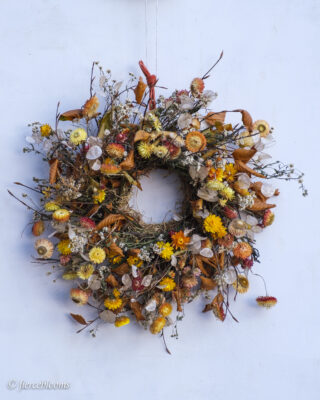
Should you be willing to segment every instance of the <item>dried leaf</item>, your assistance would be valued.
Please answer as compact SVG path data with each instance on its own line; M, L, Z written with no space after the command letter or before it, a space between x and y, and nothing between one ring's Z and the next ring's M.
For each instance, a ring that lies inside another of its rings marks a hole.
M109 251L113 252L113 253L122 257L124 257L124 254L122 250L119 246L116 245L116 243L112 242L110 246L108 248Z
M213 290L217 285L215 281L210 278L204 277L205 276L200 276L201 282L201 288L207 290Z
M238 160L245 162L243 163L246 163L255 155L256 151L255 149L245 149L239 148L235 150L234 150L232 154L235 161L239 161Z
M151 134L143 130L138 130L135 135L134 140L134 142L141 141L139 140L144 140L144 141L148 139L149 139L150 135Z
M209 277L209 273L208 272L204 266L203 264L202 257L197 255L195 257L196 263L198 267L205 276Z
M219 113L209 112L205 118L205 120L209 125L214 126L216 122L219 122L223 124L225 120L226 112L217 112Z
M99 222L95 228L95 230L100 230L105 227L108 227L120 221L125 220L125 218L123 215L119 214L109 214L109 215Z
M78 314L76 314L70 313L71 317L75 320L80 324L85 325L87 325L87 323L83 316L82 316Z
M56 181L58 169L59 161L58 159L53 159L50 165L49 180L50 185L53 185Z
M238 109L239 110L234 110L240 112L242 115L242 120L243 124L247 129L250 132L252 132L253 126L253 121L251 116L246 110Z
M72 121L75 119L79 119L83 118L83 110L81 109L74 109L76 110L71 110L63 113L59 115L59 120L64 121Z
M128 155L126 159L122 162L120 164L121 169L124 170L130 170L134 168L135 167L134 154L134 150L131 150Z
M254 203L251 207L247 207L248 210L253 211L262 211L276 207L276 205L274 204L269 204L264 201L260 200L259 198L255 198Z
M238 171L241 172L245 172L245 173L253 175L261 178L265 178L265 176L263 174L259 173L253 169L246 165L246 163L240 160L238 162L236 159L235 164L235 165Z
M172 293L175 300L177 304L177 310L178 312L182 312L183 311L181 303L181 296L180 289L178 288L176 288Z
M224 298L222 294L219 292L215 297L212 302L213 307L213 311L216 317L222 321L224 321L224 320L226 316L223 307Z
M147 84L143 81L142 77L140 77L137 85L135 89L134 90L136 101L139 104L141 104L143 96L144 93L147 87Z
M130 301L130 306L135 315L137 320L140 321L145 319L145 318L142 314L142 306L139 302L135 301Z
M128 254L131 256L138 256L140 252L140 249L136 248L137 249L130 249L128 250Z
M110 129L112 124L112 114L113 110L111 108L111 110L105 113L101 119L99 128L98 137L102 139L104 137L106 128L107 129Z
M112 272L114 272L118 274L119 275L123 275L129 272L130 270L129 265L126 263L124 263L114 268L112 268Z
M115 275L110 274L109 275L106 279L106 283L107 283L114 288L119 287L119 283L118 282L114 276Z
M90 217L98 211L100 207L100 205L96 204L98 205L93 206L89 211L86 216L89 217Z
M263 183L260 181L256 181L258 182L255 182L250 185L250 189L252 189L254 191L256 195L261 201L265 202L268 199L262 194L261 189Z
M203 311L203 312L207 312L212 310L213 312L216 316L218 318L222 321L224 321L225 317L225 314L223 308L223 303L224 299L222 294L219 292L214 298L212 302L206 305Z

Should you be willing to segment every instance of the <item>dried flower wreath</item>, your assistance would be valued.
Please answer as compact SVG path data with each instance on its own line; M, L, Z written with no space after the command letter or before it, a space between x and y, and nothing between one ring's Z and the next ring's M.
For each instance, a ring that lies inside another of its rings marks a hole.
M155 96L156 76L150 74L143 62L139 63L147 82L130 74L128 85L121 91L123 83L112 80L110 70L104 72L97 62L93 63L90 84L90 97L82 108L61 113L57 111L54 129L49 124L32 123L32 136L27 138L29 145L23 151L40 153L51 167L48 179L34 179L37 185L33 188L17 183L40 194L40 206L36 208L19 199L25 205L34 212L33 234L38 237L51 228L46 236L35 240L36 262L51 263L62 272L62 279L75 281L75 287L70 290L70 298L79 305L89 305L97 311L97 316L88 322L82 315L70 314L76 321L84 326L79 332L97 321L104 321L120 327L129 323L131 313L139 323L153 334L162 333L165 326L173 324L173 336L177 336L177 323L183 316L184 303L190 302L202 293L209 301L202 312L212 312L222 322L228 313L235 319L230 310L229 301L230 294L245 293L249 288L249 275L253 273L253 263L259 261L259 253L255 246L254 236L273 223L275 205L267 201L280 193L269 182L271 178L297 179L306 196L301 173L296 171L293 166L269 161L271 157L263 150L273 142L272 129L265 120L253 121L249 113L242 109L214 112L207 108L217 93L204 90L204 82L223 54L205 75L192 81L189 90L176 91L168 98ZM167 223L145 225L140 215L129 207L128 202L133 185L142 190L139 179L156 167L179 173L184 186L184 199L180 215ZM99 70L99 94L104 98L105 106L103 112L99 113L99 99L93 92L95 65ZM256 299L259 306L268 307L275 305L278 299L267 294ZM231 112L241 114L242 124L225 123L226 114ZM60 121L69 121L72 129L60 129ZM178 312L175 324L170 317L174 304ZM55 248L60 255L53 259ZM95 336L96 327L89 330Z

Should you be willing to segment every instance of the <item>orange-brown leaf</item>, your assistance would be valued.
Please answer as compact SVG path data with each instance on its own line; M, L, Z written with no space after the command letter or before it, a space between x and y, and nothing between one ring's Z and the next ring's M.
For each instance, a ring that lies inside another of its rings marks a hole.
M99 222L95 228L96 230L100 230L105 227L108 227L120 221L125 220L125 218L123 215L119 214L109 214L109 215Z
M235 110L242 114L242 120L243 124L247 129L250 133L252 131L253 127L253 121L251 115L246 110L238 109L240 110Z
M71 317L75 320L80 324L85 325L87 325L87 323L83 316L82 316L78 314L76 314L70 313Z
M126 159L122 162L120 164L121 169L124 170L130 170L134 168L135 167L134 154L134 150L131 150L128 155Z
M177 310L178 312L182 312L183 311L181 301L181 296L180 289L178 288L176 289L175 289L172 293L175 300L177 304Z
M208 277L209 275L208 271L206 269L203 264L202 257L198 255L195 256L196 263L198 267L204 275Z
M114 276L115 275L110 274L109 275L106 279L105 281L111 286L114 288L115 288L119 287L119 283L118 282Z
M255 149L245 149L239 148L235 150L232 153L234 160L239 161L239 160L244 162L246 163L255 155L256 151Z
M135 135L134 138L134 142L138 142L138 141L142 140L146 141L145 140L149 139L150 135L151 134L143 130L138 130Z
M201 288L207 290L213 290L217 285L215 281L210 278L204 277L205 276L200 276L201 282Z
M216 122L219 122L223 124L225 120L226 112L217 112L219 113L209 112L205 118L205 120L209 125L214 126Z
M118 274L119 275L123 275L129 272L130 270L129 265L126 263L124 263L114 268L112 268L112 272L114 272Z
M140 77L137 85L135 89L134 90L136 101L139 104L141 104L143 97L143 95L147 87L147 84L143 81L142 77Z
M255 211L262 211L276 207L276 205L274 204L269 204L264 201L260 200L259 198L255 198L254 201L253 205L251 207L247 207L248 210Z
M248 166L247 164L240 160L235 160L235 165L238 171L240 172L244 172L250 175L251 174L258 177L262 178L266 178L265 177L263 174L259 173L253 169Z
M120 256L123 257L124 257L124 254L122 250L119 246L116 245L116 243L112 242L110 246L108 246L108 250L115 254Z
M62 121L72 121L76 119L80 119L83 118L83 110L81 109L74 109L76 110L72 110L62 113L59 117L59 119Z
M130 306L135 315L137 320L140 321L145 319L145 318L142 314L142 306L139 302L135 301L130 301Z
M50 165L49 180L50 185L53 185L56 181L58 169L59 161L58 159L54 159L51 163Z

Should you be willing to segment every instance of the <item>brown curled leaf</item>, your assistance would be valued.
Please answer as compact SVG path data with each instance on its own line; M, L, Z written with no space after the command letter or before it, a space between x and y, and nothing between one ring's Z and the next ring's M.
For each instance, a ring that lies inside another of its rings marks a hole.
M259 198L255 198L253 205L251 207L247 207L248 210L253 211L262 211L276 207L276 205L274 204L269 204L264 201L260 200Z
M71 317L75 320L80 324L85 325L87 325L87 323L83 316L82 316L78 314L76 314L70 313Z
M247 164L240 160L236 160L238 161L235 161L235 165L238 171L240 172L244 172L250 175L250 174L261 178L265 178L265 175L259 173L253 169L248 166L247 165Z
M89 211L86 216L89 217L90 217L98 211L100 207L100 205L96 204L98 205L93 206Z
M134 154L134 150L131 150L128 155L124 161L120 163L120 166L122 170L130 170L134 168L135 167Z
M204 266L203 264L202 257L200 255L196 255L195 258L197 266L201 271L203 275L207 276L208 277L209 277L209 273L208 272Z
M253 128L253 121L251 116L248 111L241 109L237 109L239 110L234 110L240 112L242 115L242 120L243 124L247 129L250 132L252 132Z
M80 119L83 118L83 110L81 109L74 109L76 110L71 110L63 113L59 115L59 120L64 121L72 121L76 119Z
M124 257L124 254L122 250L119 246L116 245L116 243L112 242L110 246L108 246L108 250L119 256Z
M145 319L145 318L142 313L142 306L139 302L135 301L129 301L130 307L134 313L137 320L137 321L141 321Z
M213 290L217 285L215 281L210 278L204 277L205 276L200 276L201 282L201 288L207 290Z
M134 142L137 142L142 140L144 141L149 139L150 137L150 133L147 132L143 130L138 130L135 135L134 138Z
M181 301L181 296L180 289L178 288L176 289L172 292L173 296L173 297L175 300L177 304L177 310L178 312L182 312L183 311Z
M219 122L223 124L225 120L226 112L220 112L214 113L216 112L211 112L206 115L205 120L209 125L214 126L216 122Z
M143 97L145 91L147 87L147 86L146 82L145 84L142 77L140 77L137 85L135 89L134 90L136 102L139 104L141 104Z
M242 161L245 163L246 163L255 155L256 151L255 149L245 149L239 148L235 150L234 150L232 154L235 161Z
M122 264L114 268L112 268L112 272L114 272L118 274L119 275L123 275L129 272L130 270L129 265L126 263L122 263Z
M50 185L53 185L56 181L58 169L59 161L58 159L53 159L50 164L49 181Z
M119 283L118 282L114 276L113 274L109 274L107 278L105 279L106 283L108 283L111 287L115 288L119 287Z
M96 225L95 230L100 230L105 227L108 227L120 221L125 220L125 218L123 215L119 214L110 214L102 220Z

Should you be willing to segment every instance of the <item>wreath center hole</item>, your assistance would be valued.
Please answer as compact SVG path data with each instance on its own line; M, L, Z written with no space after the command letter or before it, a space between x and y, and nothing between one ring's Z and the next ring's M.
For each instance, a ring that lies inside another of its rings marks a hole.
M140 181L143 191L139 190L137 187L133 187L131 196L129 202L129 206L136 211L140 213L144 222L149 224L167 222L171 220L175 214L179 214L183 198L182 183L181 179L177 173L160 169L156 169L151 171L148 175L141 177Z

